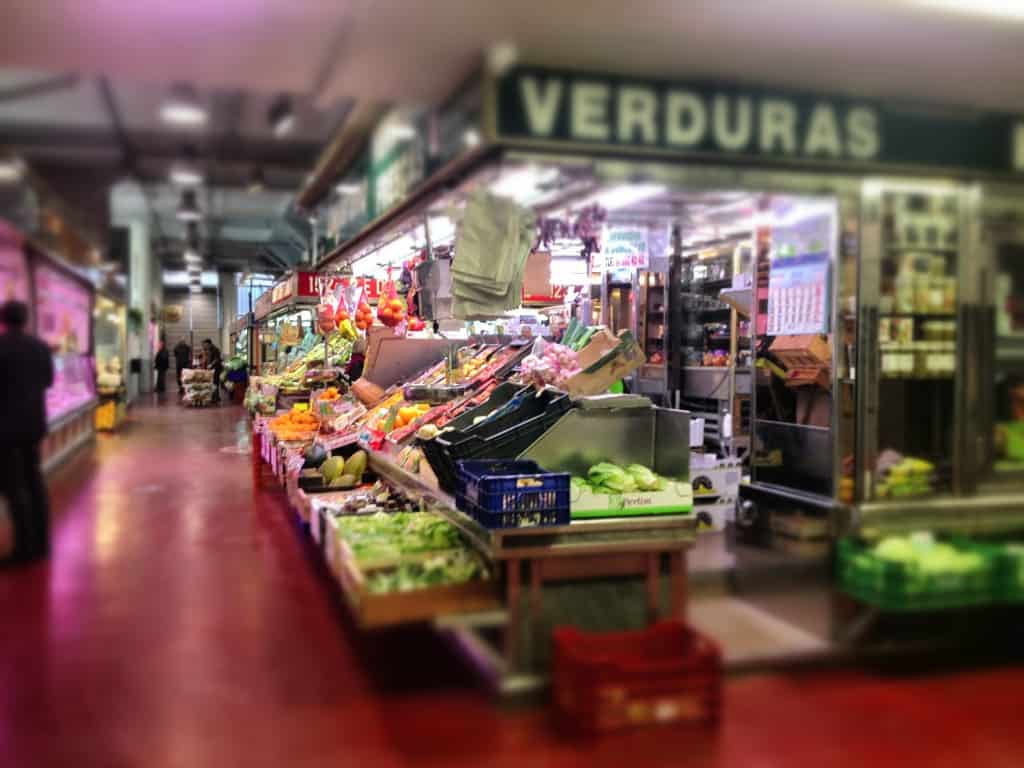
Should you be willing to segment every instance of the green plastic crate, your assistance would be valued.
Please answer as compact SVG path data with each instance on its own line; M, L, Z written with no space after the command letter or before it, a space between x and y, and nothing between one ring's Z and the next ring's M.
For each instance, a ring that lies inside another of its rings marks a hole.
M909 565L883 560L875 556L870 548L851 539L843 539L838 542L836 566L838 582L844 591L861 601L889 612L931 611L992 603L996 593L996 559L993 555L984 556L984 569L965 573L924 573Z

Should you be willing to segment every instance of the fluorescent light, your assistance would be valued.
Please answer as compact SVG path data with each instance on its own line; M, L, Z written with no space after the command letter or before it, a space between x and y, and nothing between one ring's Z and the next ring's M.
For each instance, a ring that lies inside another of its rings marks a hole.
M183 164L177 164L171 167L169 178L171 182L179 186L197 186L203 183L204 178L201 172L197 169L191 166Z
M614 187L598 194L592 201L609 211L620 209L667 192L667 186L660 184L627 184Z
M219 281L217 270L210 269L202 271L198 277L183 270L164 270L162 273L162 282L165 286L177 288L183 288L191 284L200 284L205 287L209 288L213 288L217 286Z
M0 161L0 183L5 184L12 184L20 181L24 175L25 169L24 162L19 158L7 158Z
M296 124L296 119L294 114L289 113L283 116L276 121L273 126L273 133L276 138L283 138L292 132Z
M190 293L195 294L201 294L203 289L201 285L197 284L190 284L189 289Z
M180 85L175 87L160 107L160 119L166 123L183 126L200 126L205 124L208 118L207 111L200 103L193 89L186 85Z
M276 138L283 138L292 132L296 125L296 116L290 100L287 96L283 95L273 102L268 112L268 121L271 126L273 134Z
M539 195L542 187L553 182L559 176L559 169L555 167L542 167L532 164L503 174L495 183L490 186L490 191L498 196L511 198L520 203L527 203Z
M188 249L184 252L183 257L187 264L199 264L202 262L202 258L200 254L194 250Z
M474 128L469 128L464 131L462 138L463 142L466 146L471 148L479 146L482 140L479 131Z
M983 16L1024 21L1024 4L1017 0L914 0L916 5L963 14Z
M336 190L339 194L344 195L354 194L360 191L362 187L358 182L343 182L336 185Z
M403 141L413 140L417 134L415 127L409 123L403 122L390 124L385 130L390 133L394 140Z

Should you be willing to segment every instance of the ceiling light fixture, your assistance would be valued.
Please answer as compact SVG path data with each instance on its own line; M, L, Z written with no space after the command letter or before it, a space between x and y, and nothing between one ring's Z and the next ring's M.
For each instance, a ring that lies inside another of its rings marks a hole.
M197 221L201 219L202 215L197 203L195 190L190 189L183 190L181 202L177 210L177 219L184 221Z
M174 125L195 127L205 125L208 118L206 109L201 105L194 89L186 84L180 84L173 87L167 98L160 107L160 117L162 121Z
M204 180L202 173L196 167L183 163L177 163L171 167L169 178L171 182L179 186L197 186L202 184Z
M25 171L25 164L19 157L10 157L8 158L0 159L0 184L11 184L19 182L23 178Z
M474 148L480 145L482 139L479 131L474 128L469 128L464 131L462 138L464 145L470 148Z
M667 191L667 186L660 184L625 184L613 187L596 195L592 201L606 210L611 211L627 207L653 197L663 194Z
M186 264L199 264L203 261L201 256L196 250L189 248L184 251L183 257Z
M405 122L397 122L389 125L385 129L395 141L409 141L415 138L417 134L416 128L412 124Z
M336 191L342 195L348 195L358 193L361 189L361 185L356 182L341 182L336 187Z
M297 120L289 96L282 95L273 102L268 112L268 121L271 127L273 134L276 138L282 138L288 135L294 130Z
M194 294L198 294L202 293L202 288L201 284L191 283L189 286L190 293Z

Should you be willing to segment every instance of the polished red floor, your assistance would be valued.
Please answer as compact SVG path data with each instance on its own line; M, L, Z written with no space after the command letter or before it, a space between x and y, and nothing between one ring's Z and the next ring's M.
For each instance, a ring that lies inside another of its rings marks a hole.
M542 709L502 711L481 694L459 661L426 630L365 636L354 631L316 559L273 489L253 494L248 457L236 451L246 429L239 409L192 411L169 405L134 409L130 425L63 468L54 479L55 539L50 563L0 570L0 764L4 768L183 768L273 766L582 766L864 766L1020 766L1024 760L1024 671L1018 668L910 679L853 672L746 677L727 684L722 728L716 733L659 729L626 733L583 745L558 738Z

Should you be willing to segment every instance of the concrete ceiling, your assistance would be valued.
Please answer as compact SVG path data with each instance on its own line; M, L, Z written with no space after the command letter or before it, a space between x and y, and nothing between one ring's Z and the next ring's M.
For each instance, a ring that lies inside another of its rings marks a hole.
M162 82L172 78L212 87L309 93L323 106L349 98L423 102L438 100L496 42L515 42L525 58L540 58L549 63L673 76L713 76L873 95L1024 111L1024 89L1019 74L1024 28L1021 18L981 16L936 9L941 0L656 0L627 4L617 0L565 0L555 3L532 0L258 0L181 1L140 3L124 0L7 0L0 9L0 28L5 30L5 47L0 55L7 66ZM1002 7L1019 10L1020 0L1004 0Z
M127 170L140 182L167 243L181 235L173 214L178 192L165 184L168 167L190 146L207 172L211 251L249 253L290 240L296 227L268 231L267 223L289 209L287 193L297 191L323 148L356 102L437 103L498 44L513 44L521 61L678 78L695 77L755 82L893 98L1024 112L1024 81L1019 74L1024 41L1024 1L1004 0L1002 8L1020 11L1016 17L969 14L937 8L944 0L655 0L628 4L617 0L429 0L247 0L130 2L126 0L8 0L0 5L4 44L0 52L0 144L13 145L39 164L116 180ZM204 130L171 129L157 120L158 107L172 82L193 84L214 118ZM283 141L272 137L266 115L272 100L281 93L292 94L300 120L295 133ZM270 192L250 197L243 190L254 167L263 168ZM252 247L257 232L270 238Z

